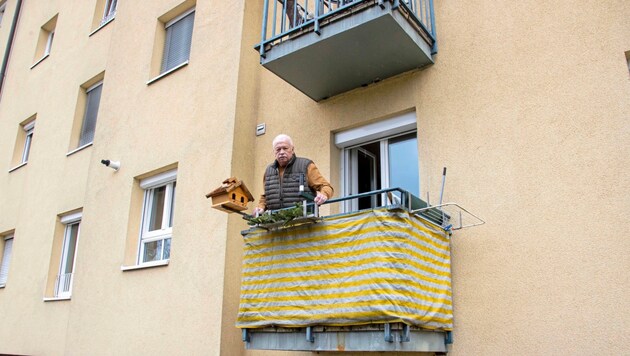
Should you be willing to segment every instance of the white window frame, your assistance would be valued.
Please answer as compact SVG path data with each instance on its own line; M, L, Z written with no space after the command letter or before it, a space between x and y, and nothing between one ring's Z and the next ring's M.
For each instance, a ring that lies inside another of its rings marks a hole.
M98 116L98 109L95 113L94 123L94 127L92 133L92 140L88 142L84 142L84 127L86 124L90 100L90 93L95 89L100 86L101 88L101 97L99 97L99 110L100 108L100 102L102 98L102 89L103 81L101 80L93 85L86 89L86 99L81 128L79 135L79 141L78 148L80 148L93 144Z
M8 274L9 270L11 257L12 253L13 238L14 238L13 234L4 236L4 247L2 255L2 259L0 262L0 288L6 287L5 286L8 278ZM11 242L10 248L7 248L8 241L12 241ZM1 276L4 275L4 277Z
M356 176L349 174L348 170L357 171L353 165L356 160L356 154L353 154L353 148L358 147L373 142L380 142L380 148L381 156L380 169L381 187L389 187L389 165L387 152L389 151L388 140L412 132L417 132L417 121L415 112L409 112L398 116L352 129L341 131L336 133L334 138L336 146L341 149L340 170L342 186L341 189L341 196L346 196L353 193L351 188L357 185ZM344 203L343 207L346 212L357 210L358 202L355 198ZM381 201L385 201L386 197L384 194Z
M167 261L171 258L164 258L164 250L167 240L172 238L172 226L176 189L175 190L176 182L177 170L175 169L144 179L140 182L140 186L144 191L144 201L142 215L141 229L138 248L137 265L150 265ZM162 223L160 229L151 231L149 229L152 204L153 204L153 193L155 188L166 187L162 215ZM161 259L144 262L145 244L149 243L162 240L162 245L160 253Z
M72 293L72 288L74 277L74 272L76 265L76 260L78 249L78 245L80 237L80 225L82 217L82 212L62 216L60 220L64 226L65 224L61 255L58 273L56 279L54 294L55 298L69 298ZM72 232L72 227L77 226L77 234L74 249L74 253L72 261L72 269L69 278L63 277L68 261L68 251L70 247L69 242Z
M30 154L33 137L34 134L35 120L34 120L29 123L23 126L23 130L25 131L25 139L20 164L24 164L28 162L28 159Z
M50 55L51 50L55 32L53 29L53 31L49 31L47 39L47 41L44 53L44 57Z
M117 0L106 0L104 11L101 22L101 25L103 25L115 18L118 2Z

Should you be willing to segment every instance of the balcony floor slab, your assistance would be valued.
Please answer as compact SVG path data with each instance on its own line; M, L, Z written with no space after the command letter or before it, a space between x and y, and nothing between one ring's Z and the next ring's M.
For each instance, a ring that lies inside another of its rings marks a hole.
M274 45L261 60L262 65L314 100L318 101L386 78L428 65L433 63L430 45L409 22L398 9L392 9L390 3L386 1L383 9L376 5L327 24L321 27L320 35L311 30L288 39Z

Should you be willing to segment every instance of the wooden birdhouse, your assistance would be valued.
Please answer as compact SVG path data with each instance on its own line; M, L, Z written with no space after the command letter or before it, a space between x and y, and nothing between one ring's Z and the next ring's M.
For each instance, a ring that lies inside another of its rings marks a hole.
M212 198L212 207L229 213L234 212L239 212L247 209L247 204L255 200L244 183L235 177L231 177L223 181L222 185L206 195L207 198Z

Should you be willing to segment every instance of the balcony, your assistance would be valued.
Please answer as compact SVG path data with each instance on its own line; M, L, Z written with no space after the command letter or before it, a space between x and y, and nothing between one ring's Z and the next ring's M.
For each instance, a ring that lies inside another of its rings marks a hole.
M262 34L261 43L256 46L263 66L314 100L318 101L389 77L432 64L436 48L433 0L264 0Z
M451 289L451 264L450 241L452 231L481 224L481 220L453 202L432 207L401 188L389 188L330 200L326 204L381 195L389 205L323 217L319 216L317 207L310 203L313 197L304 193L303 214L281 223L270 218L248 230L242 232L245 244L240 303L237 325L243 332L243 339L248 349L299 351L382 351L447 352L453 326L453 305Z

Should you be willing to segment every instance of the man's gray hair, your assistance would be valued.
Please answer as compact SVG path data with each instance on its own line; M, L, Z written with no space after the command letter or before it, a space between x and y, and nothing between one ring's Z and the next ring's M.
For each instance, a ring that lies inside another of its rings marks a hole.
M291 137L285 134L279 134L273 139L272 144L272 148L275 148L276 143L281 142L279 141L284 141L288 142L291 147L294 147L293 141L292 141Z

